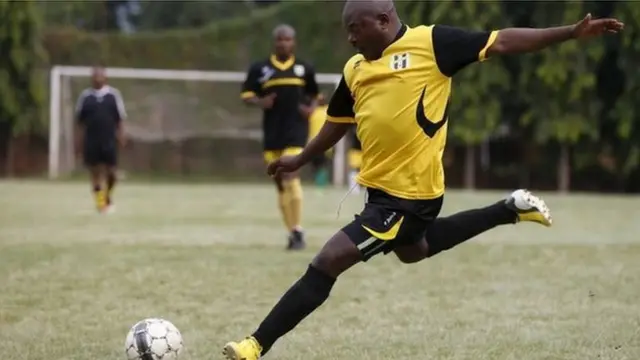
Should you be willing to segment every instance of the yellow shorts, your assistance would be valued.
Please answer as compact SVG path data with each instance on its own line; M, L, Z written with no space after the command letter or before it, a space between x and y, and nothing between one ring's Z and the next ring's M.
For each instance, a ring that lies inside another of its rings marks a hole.
M264 159L266 163L270 163L274 161L283 156L292 156L297 155L301 153L303 149L302 147L288 147L282 150L269 150L263 152Z

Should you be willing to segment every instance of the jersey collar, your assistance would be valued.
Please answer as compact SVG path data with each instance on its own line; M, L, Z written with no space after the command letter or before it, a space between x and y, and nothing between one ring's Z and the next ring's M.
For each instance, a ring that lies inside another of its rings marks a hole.
M387 47L383 52L383 55L387 50L387 49L404 36L408 29L408 26L402 23L400 29L393 40Z
M273 66L282 71L284 71L291 67L295 62L295 56L290 56L287 60L283 62L279 61L275 54L270 55L270 61Z

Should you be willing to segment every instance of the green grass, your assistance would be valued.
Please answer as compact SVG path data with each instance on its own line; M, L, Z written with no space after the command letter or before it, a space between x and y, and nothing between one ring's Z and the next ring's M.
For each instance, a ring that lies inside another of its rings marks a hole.
M324 241L362 206L362 196L349 196L337 220L336 210L343 191L306 188L305 222L310 243L309 249L300 253L283 252L285 234L276 210L274 189L269 185L172 185L123 183L116 193L118 213L102 217L93 212L88 185L80 183L0 182L0 360L124 359L123 342L130 325L145 317L163 317L173 321L183 333L187 348L186 359L220 359L219 350L226 341L239 338L251 332L282 293L295 281ZM416 265L402 265L392 256L380 256L354 268L340 279L327 303L275 346L268 359L289 360L503 359L516 360L551 359L640 359L640 204L637 197L558 196L546 195L557 223L550 230L528 223L496 229L452 251ZM504 193L448 193L444 214L493 202Z

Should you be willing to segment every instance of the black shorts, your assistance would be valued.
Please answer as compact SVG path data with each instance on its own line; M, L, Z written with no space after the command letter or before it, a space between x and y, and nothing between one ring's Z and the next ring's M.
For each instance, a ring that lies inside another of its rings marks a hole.
M84 155L84 162L86 166L104 165L113 167L117 165L117 150L116 146L101 146L91 145L85 147L83 157Z
M397 246L413 244L420 241L424 238L427 225L437 217L442 207L444 197L426 200L408 200L395 197L380 190L368 188L365 206L361 213L355 216L354 220L342 229L361 252L364 261L381 252L386 254L392 251Z

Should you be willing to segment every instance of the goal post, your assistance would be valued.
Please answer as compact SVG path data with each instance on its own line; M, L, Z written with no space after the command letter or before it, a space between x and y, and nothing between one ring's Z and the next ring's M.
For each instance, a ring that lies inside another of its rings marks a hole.
M260 117L258 111L245 108L238 97L240 85L246 77L244 72L121 68L105 68L111 84L122 92L130 119L125 127L128 136L143 142L166 142L175 144L190 138L201 137L220 139L250 139L255 142L261 139ZM83 88L87 86L91 71L90 66L53 66L50 71L49 138L49 177L55 179L76 169L73 138L73 122L75 102ZM332 181L335 186L345 185L346 180L346 143L344 137L335 145L332 163ZM327 92L332 92L339 83L341 75L321 73L316 75L319 85ZM202 151L195 157L212 152ZM260 158L260 153L254 153L253 157Z

